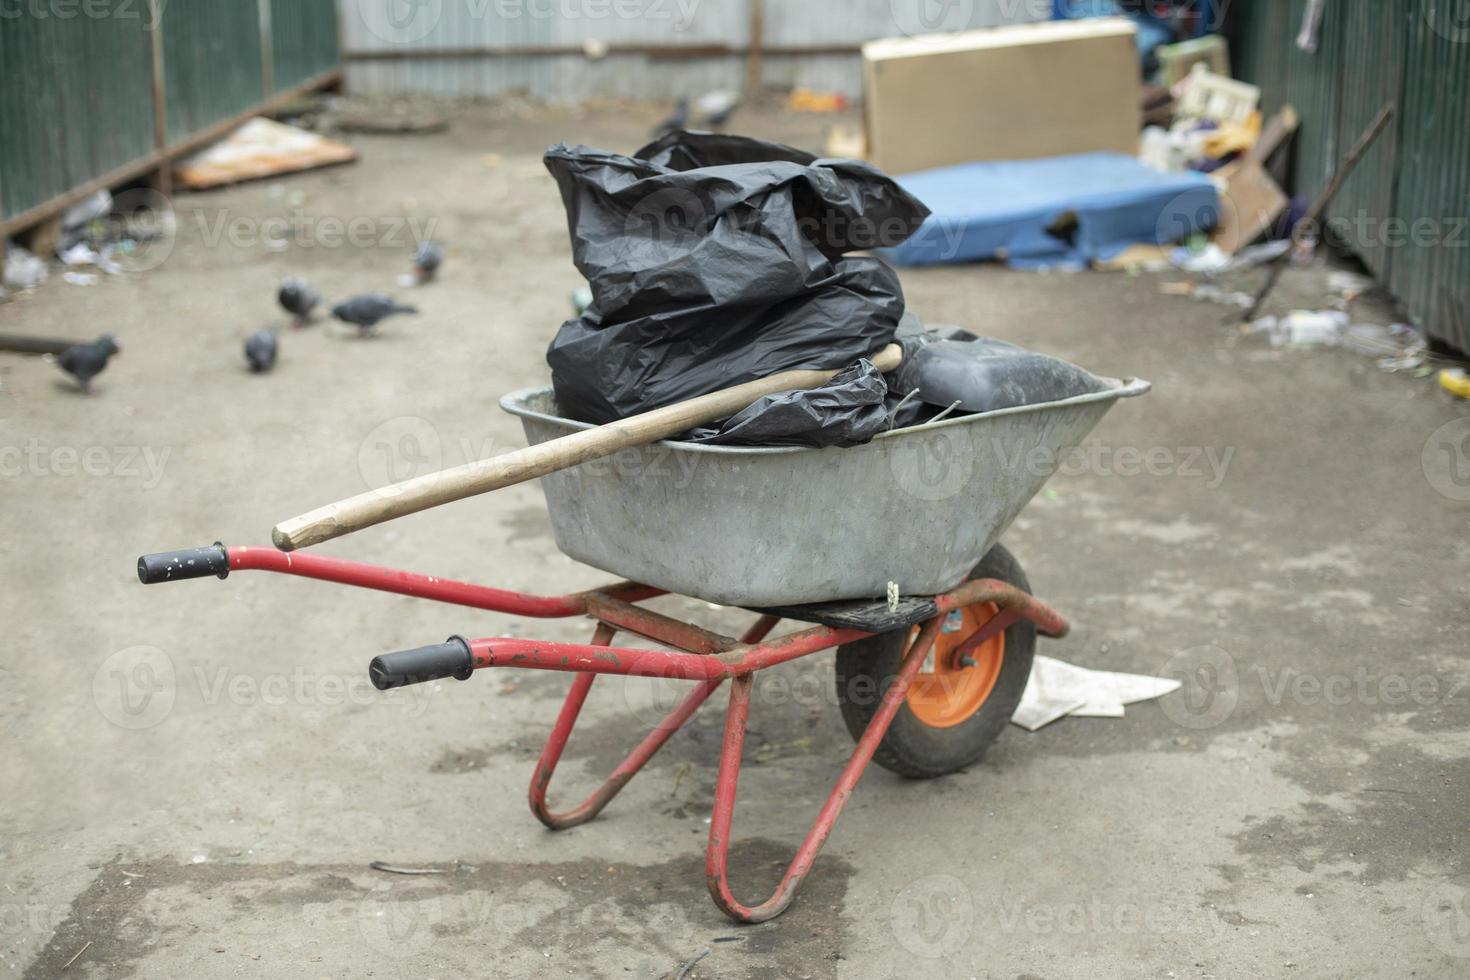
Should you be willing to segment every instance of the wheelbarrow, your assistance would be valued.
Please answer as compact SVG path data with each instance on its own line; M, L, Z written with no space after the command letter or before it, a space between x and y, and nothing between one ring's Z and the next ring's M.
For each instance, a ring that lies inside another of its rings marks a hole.
M223 545L146 555L137 561L145 585L259 569L532 618L589 616L596 624L587 644L509 637L461 638L373 657L368 672L378 690L471 674L486 667L569 671L573 682L532 775L529 798L534 816L555 831L592 820L727 679L730 691L706 854L706 880L716 906L739 923L765 922L788 908L870 761L911 779L939 777L976 763L1007 724L1027 684L1037 633L1060 639L1069 623L1031 593L1024 571L998 540L1015 516L1117 400L1148 391L1146 381L1111 382L1108 390L1044 404L956 418L884 433L867 445L837 450L706 447L667 441L544 476L542 481L558 546L569 555L627 579L598 589L555 596L533 595L313 554ZM856 746L774 893L759 904L745 905L732 894L726 870L732 819L756 672L834 648L837 701ZM600 673L690 681L690 691L592 794L570 810L555 811L547 804L548 787L591 687ZM722 635L640 604L670 592L749 610L755 618L740 637ZM501 406L520 417L533 445L583 426L557 416L549 389L530 389L505 396ZM783 620L799 628L773 636Z

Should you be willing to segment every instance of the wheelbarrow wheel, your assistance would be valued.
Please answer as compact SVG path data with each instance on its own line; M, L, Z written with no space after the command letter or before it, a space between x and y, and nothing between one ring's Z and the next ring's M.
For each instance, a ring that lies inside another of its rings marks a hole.
M1036 626L1021 619L974 651L962 664L953 654L960 643L999 611L994 605L985 602L951 613L936 641L932 655L916 677L872 760L887 769L907 778L934 778L977 763L1004 729L1018 705L1029 676L1035 649ZM860 738L898 672L909 641L917 632L917 628L869 637L837 648L836 687L843 718L854 740ZM998 579L1029 593L1030 587L1022 568L1007 549L997 544L971 572L970 578Z

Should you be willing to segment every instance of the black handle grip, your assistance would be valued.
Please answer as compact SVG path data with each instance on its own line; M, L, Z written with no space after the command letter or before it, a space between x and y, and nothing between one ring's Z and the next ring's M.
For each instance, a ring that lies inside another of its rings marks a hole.
M150 584L215 575L219 578L226 578L229 572L229 561L225 547L217 542L212 546L159 553L141 556L137 563L138 577L143 584Z
M462 637L454 636L442 643L378 656L369 663L369 675L375 687L381 690L450 677L467 680L473 672L473 656L469 643Z

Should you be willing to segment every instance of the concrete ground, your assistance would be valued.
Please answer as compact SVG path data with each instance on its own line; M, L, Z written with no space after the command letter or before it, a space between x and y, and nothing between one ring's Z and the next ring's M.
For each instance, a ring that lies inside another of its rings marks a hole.
M910 306L931 322L953 322L1071 359L1099 373L1150 378L1153 394L1119 406L1089 439L1087 463L1059 473L1005 536L1039 593L1075 619L1075 633L1040 650L1088 666L1181 676L1185 690L1112 719L1066 719L1032 735L1013 726L975 769L925 783L870 770L790 912L763 927L735 928L708 901L701 869L724 704L719 696L593 824L553 836L526 812L525 785L569 679L508 669L384 696L365 682L369 657L457 633L584 639L585 622L532 622L260 573L144 589L132 574L138 553L213 542L265 544L276 520L410 472L524 444L518 423L496 408L500 393L546 380L543 352L576 285L560 203L538 153L557 138L633 150L655 110L515 113L471 106L439 136L353 138L363 157L352 166L178 198L178 240L158 268L85 287L56 282L0 306L0 332L83 337L114 330L125 351L85 399L39 358L0 358L0 450L4 451L0 680L0 975L23 977L669 976L706 948L689 977L1463 977L1470 974L1470 594L1470 406L1349 352L1275 352L1222 321L1222 307L1160 292L1176 275L1043 275L972 266L903 272ZM736 893L752 902L768 894L850 750L823 657L775 670L757 689L731 862ZM557 554L539 489L529 484L365 532L320 551L531 591L564 591L607 579ZM441 282L411 294L422 311L360 341L330 322L283 335L280 368L266 378L247 375L238 348L246 332L282 321L272 291L284 274L303 274L330 296L395 286L416 230L453 244ZM645 731L665 687L600 680L552 792L565 800L587 791ZM823 120L746 114L748 130L813 146ZM1324 302L1321 269L1289 273L1274 306ZM658 607L733 631L748 615L667 598ZM265 221L301 211L300 234L282 249ZM330 247L331 219L358 220L356 243ZM447 872L413 877L370 870L373 860Z

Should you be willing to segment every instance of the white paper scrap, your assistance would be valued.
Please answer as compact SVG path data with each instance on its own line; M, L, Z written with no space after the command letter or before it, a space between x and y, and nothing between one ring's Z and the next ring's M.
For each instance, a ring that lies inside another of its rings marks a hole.
M1181 687L1181 681L1142 675L1088 669L1038 654L1034 659L1028 684L1012 721L1032 732L1068 714L1083 717L1123 717L1125 705L1161 697Z

